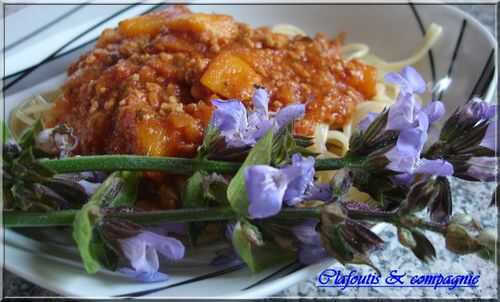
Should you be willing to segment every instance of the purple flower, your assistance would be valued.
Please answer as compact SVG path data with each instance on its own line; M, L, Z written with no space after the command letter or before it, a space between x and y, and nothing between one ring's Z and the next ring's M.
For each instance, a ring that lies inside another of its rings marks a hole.
M496 115L496 105L490 105L479 98L475 97L468 102L467 102L465 106L460 110L460 116L462 121L471 121L474 123L480 120L488 120Z
M403 173L395 177L396 182L401 182L405 183L413 178L412 174L432 174L440 176L448 176L453 174L453 167L449 162L442 160L433 160L421 159L421 153L425 143L428 138L428 132L430 124L442 118L445 112L443 104L438 101L434 101L423 107L418 103L414 97L413 93L423 93L425 90L425 83L418 73L412 67L404 67L400 74L394 73L386 75L386 81L397 84L402 85L402 90L397 99L396 103L389 108L386 130L397 130L399 133L395 147L390 150L386 153L386 158L390 161L386 168L393 171Z
M432 101L426 106L421 110L427 115L428 119L431 124L437 121L443 117L445 113L445 108L442 102L438 101Z
M291 206L296 204L301 201L306 200L318 199L328 201L331 199L331 191L327 189L322 185L314 184L314 158L310 157L304 158L298 154L292 155L292 163L281 168L276 168L264 165L256 165L248 167L245 171L245 185L249 202L248 212L252 218L263 218L275 215L281 210L283 202Z
M413 67L407 66L402 69L400 73L393 73L395 72L388 73L385 77L385 81L389 83L396 84L401 86L401 92L412 94L417 93L421 94L421 93L425 92L426 87L426 83L420 75Z
M86 180L83 179L78 181L78 184L84 189L85 193L89 196L95 193L95 192L99 187L102 184L100 183L96 183L90 182Z
M358 123L357 128L358 130L362 131L366 131L372 122L376 119L379 114L374 112L370 112Z
M288 125L290 122L295 120L303 116L305 112L305 106L302 104L293 104L285 107L276 113L274 120L274 126L276 130L276 131Z
M480 146L487 148L494 151L498 149L496 149L496 144L499 140L497 134L498 136L497 129L497 122L498 121L495 120L491 121L487 128L486 132L480 144Z
M421 106L415 100L411 94L406 94L400 93L395 103L390 107L388 115L388 122L387 120L386 130L402 130L415 127L418 123L418 119L426 116L424 112L421 111Z
M319 222L318 220L310 219L298 225L292 227L292 231L300 243L299 247L298 252L299 261L304 264L310 264L318 262L327 257L327 251L323 247L321 243L320 234L316 231L316 227Z
M499 159L496 157L471 157L467 162L468 168L466 172L467 176L480 181L488 181L486 182L495 181L498 177L498 169Z
M164 281L168 279L167 275L158 271L159 267L159 263L158 252L167 259L175 261L184 257L185 249L182 243L177 239L156 234L149 231L143 231L138 234L130 238L118 240L123 255L129 262L131 268L122 268L120 271L131 277L143 282L153 282Z
M286 169L281 170L265 165L255 165L245 169L245 186L247 191L249 202L248 212L252 218L263 218L275 215L281 210L283 199L289 183L295 178L301 174L297 169Z
M333 195L332 189L330 184L315 183L314 185L310 186L307 190L304 195L303 200L318 200L326 202L332 201Z
M291 161L292 161L291 166L288 170L293 169L301 173L300 177L297 177L289 183L284 195L284 201L289 205L294 205L301 201L307 189L312 185L314 178L315 171L314 167L315 161L313 157L309 157L305 158L300 155L296 153L292 156Z
M227 101L217 100L212 101L216 108L212 117L211 124L218 128L221 134L225 139L228 146L236 148L252 146L271 128L277 131L303 115L305 111L305 106L301 104L290 105L281 109L272 119L268 111L269 96L265 89L261 88L257 88L252 98L254 107L254 111L248 112L243 104L238 100L231 100Z

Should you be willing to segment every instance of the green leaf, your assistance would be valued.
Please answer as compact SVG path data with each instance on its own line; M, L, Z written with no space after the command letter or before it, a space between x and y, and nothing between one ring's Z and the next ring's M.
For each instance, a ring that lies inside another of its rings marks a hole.
M203 198L206 200L211 201L216 204L220 206L225 206L229 204L227 199L227 195L228 181L221 176L213 174L210 176L204 177L203 184Z
M215 127L211 124L210 123L205 131L205 133L204 138L202 143L198 150L197 158L199 159L203 159L205 158L212 153L216 145L218 140L220 139L220 131Z
M99 218L98 215L100 209L96 200L92 201L83 206L81 210L76 215L73 224L73 238L77 244L85 268L88 273L96 273L101 267L100 263L92 249L92 240L94 227Z
M100 269L101 265L98 255L102 255L102 252L94 250L100 246L96 244L96 238L94 238L95 227L102 218L100 211L103 206L129 205L136 193L132 192L135 184L136 189L136 174L132 172L113 172L89 199L89 200L76 215L73 224L73 237L77 245L86 270L88 273L95 273Z
M24 131L19 140L19 144L23 150L29 147L33 147L35 143L35 139L38 134L43 130L43 126L41 121L39 118L32 126Z
M248 266L252 272L258 272L273 265L294 259L295 256L293 252L281 249L280 247L273 242L268 241L260 246L255 245L249 238L244 229L241 222L238 222L235 227L232 240L235 249L241 258ZM253 226L252 231L255 231L256 227ZM242 222L245 223L249 222Z
M262 164L263 165L270 165L273 142L273 133L270 129L265 136L261 138L249 153L245 161L231 181L227 190L227 198L234 211L241 215L248 216L248 205L247 192L245 188L245 184L244 175L245 169L249 166Z
M203 179L206 174L204 171L196 171L188 180L185 189L182 196L183 203L183 207L186 208L207 207L207 203L204 198L203 185ZM192 222L188 224L188 233L190 241L195 246L199 237L205 229L206 223L204 222Z
M206 207L207 205L204 199L203 180L204 176L206 176L206 173L202 171L197 171L188 179L183 195L183 207L187 208Z

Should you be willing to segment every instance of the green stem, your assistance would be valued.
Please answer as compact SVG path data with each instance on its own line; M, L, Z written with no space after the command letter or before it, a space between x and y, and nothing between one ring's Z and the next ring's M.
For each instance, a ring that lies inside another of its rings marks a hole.
M235 173L238 169L240 165L239 163L221 161L203 160L182 158L166 157L159 157L132 155L97 155L95 156L83 156L52 160L41 160L42 164L58 173L78 172L87 171L116 171L120 170L135 171L158 171L169 172L177 174L191 174L196 171L202 169L207 171L225 174Z
M136 212L125 212L107 213L105 217L125 219L143 225L151 225L163 223L178 222L209 221L237 219L238 215L230 208L226 206L221 208L200 208L158 211ZM37 227L70 226L78 210L64 210L44 213L13 211L4 212L4 226L8 228ZM279 214L272 217L279 219L300 219L315 218L319 219L319 208L313 209L283 209Z
M116 171L120 170L135 171L157 171L168 172L178 174L191 174L198 170L204 170L208 172L214 172L222 174L234 174L240 167L241 163L234 162L167 157L159 157L132 155L98 155L94 156L83 156L51 160L45 159L41 160L42 164L58 173L63 173L89 171ZM320 159L316 160L316 170L335 170L347 167L359 167L362 163L361 159L343 158L333 158L329 159Z

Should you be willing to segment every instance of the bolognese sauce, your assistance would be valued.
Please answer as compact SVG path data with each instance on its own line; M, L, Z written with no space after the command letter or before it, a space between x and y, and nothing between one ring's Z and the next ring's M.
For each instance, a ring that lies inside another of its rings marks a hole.
M225 15L193 13L183 6L173 6L165 10L122 21L117 28L105 30L100 36L94 49L81 57L67 69L69 77L62 89L62 93L50 115L49 126L64 122L72 127L80 140L76 154L136 154L162 156L194 156L213 111L211 99L241 99L248 107L256 84L265 87L270 93L270 110L275 111L291 103L306 103L306 116L295 124L295 133L308 136L313 134L315 124L319 122L330 124L331 128L339 128L347 122L356 104L375 95L376 69L355 60L345 61L340 56L341 38L331 39L320 33L313 38L302 36L291 37L273 32L267 27L254 29Z

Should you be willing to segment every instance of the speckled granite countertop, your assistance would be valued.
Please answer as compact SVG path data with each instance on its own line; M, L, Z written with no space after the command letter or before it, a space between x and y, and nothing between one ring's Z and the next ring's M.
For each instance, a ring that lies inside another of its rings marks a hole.
M429 239L434 243L437 251L437 258L434 262L427 264L419 262L409 250L403 247L394 239L395 231L390 225L382 231L381 236L386 242L384 248L374 253L371 257L376 266L380 268L383 274L395 269L406 272L410 275L437 272L452 274L464 274L471 272L482 275L478 288L461 288L451 291L445 288L437 289L393 288L351 288L343 290L332 288L316 288L314 275L308 280L301 282L277 294L276 297L312 297L325 298L329 297L362 298L382 298L386 297L403 298L431 298L435 297L448 298L496 298L498 289L497 268L493 265L476 256L458 256L444 249L444 241L441 237L431 233L427 234ZM493 184L478 184L455 180L452 184L454 195L454 212L461 212L469 214L480 221L485 227L497 227L497 215L491 215L496 209L486 207L494 188ZM3 277L3 297L23 297L47 297L56 295L4 270ZM479 5L465 4L456 6L474 16L493 32L495 21L495 7L491 5ZM334 265L333 268L348 270L353 269L363 272L369 272L364 267L349 267L344 268L339 265ZM485 202L484 206L479 206L471 201L478 199ZM17 9L12 7L6 11L7 15Z

